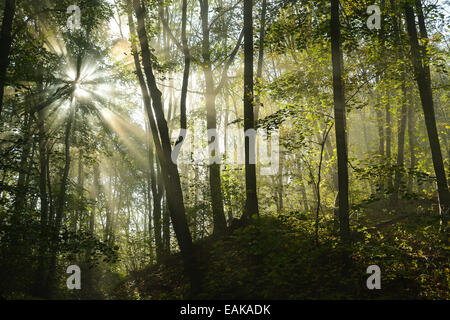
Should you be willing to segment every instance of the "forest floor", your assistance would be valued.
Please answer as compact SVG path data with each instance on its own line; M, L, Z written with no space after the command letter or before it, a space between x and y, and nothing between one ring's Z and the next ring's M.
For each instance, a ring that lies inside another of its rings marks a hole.
M403 210L389 211L381 209L387 203L379 202L360 211L353 227L353 239L351 248L341 248L335 236L336 232L330 217L326 215L320 226L320 245L315 244L314 222L303 213L291 212L255 219L253 224L239 228L220 239L208 238L195 243L203 281L200 299L450 299L448 287L450 278L449 265L449 247L445 245L445 235L440 231L437 215L430 214L430 204L420 205L407 200L399 206ZM111 299L182 299L187 297L188 283L183 275L180 255L176 253L164 258L164 261L128 275L112 290ZM381 268L381 290L368 290L366 280L371 275L366 273L367 267L374 264Z

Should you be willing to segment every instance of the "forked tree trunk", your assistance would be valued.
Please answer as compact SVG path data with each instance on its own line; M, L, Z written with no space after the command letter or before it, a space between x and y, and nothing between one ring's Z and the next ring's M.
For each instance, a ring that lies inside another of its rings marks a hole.
M147 116L146 129L148 142L147 142L149 166L148 178L152 194L153 206L153 220L155 244L156 261L159 262L163 254L162 234L161 211L161 190L158 190L157 185L157 178L155 172L154 152L152 134L150 130L150 121ZM132 42L132 53L134 60L136 72L143 99L145 110L149 110L151 107L151 101L139 59L138 51L136 45ZM132 16L131 4L128 0L128 19L131 36L136 36L135 25ZM150 201L150 196L148 200Z
M255 129L253 103L254 103L253 88L253 21L252 16L253 0L244 0L244 6L243 10L244 20L244 99L244 133L248 133L244 136L245 142L245 171L246 193L246 203L243 218L249 220L253 214L259 215L257 195L255 153L256 134ZM280 201L282 201L282 193L280 196Z
M411 54L414 70L415 77L417 82L423 110L424 114L426 127L429 140L435 174L436 176L441 216L441 221L446 227L447 221L447 216L450 209L450 196L443 161L437 129L435 115L431 85L431 81L429 65L429 60L426 56L426 47L422 48L419 45L417 32L413 8L405 2L404 8L411 49ZM423 17L420 0L416 5L419 12L419 25L421 32L421 36L426 42L428 38Z
M216 96L217 96L214 81L210 51L210 31L208 15L209 9L209 0L200 1L200 9L202 29L202 46L203 70L205 78L205 99L207 122L207 129L211 132L217 131L217 124L215 104ZM209 182L210 188L212 209L213 213L214 233L219 234L223 234L226 229L226 219L224 213L220 171L220 162L218 163L215 161L209 165ZM218 137L213 138L212 135L208 139L208 145L215 143L217 147L218 145L217 141ZM210 161L216 157L216 147L209 153Z
M47 265L48 237L48 202L46 178L46 167L47 163L46 158L47 141L45 129L45 121L44 110L39 110L38 115L39 143L39 165L40 175L39 180L40 202L40 233L38 259L38 266L35 283L34 294L40 297L46 297L46 291L45 285Z

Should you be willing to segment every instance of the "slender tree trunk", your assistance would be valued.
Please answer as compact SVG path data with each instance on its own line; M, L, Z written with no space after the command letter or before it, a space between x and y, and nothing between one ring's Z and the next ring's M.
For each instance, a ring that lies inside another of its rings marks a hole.
M68 176L71 162L70 151L70 137L73 119L75 112L75 105L72 100L70 112L67 122L65 132L65 161L60 184L60 188L57 200L56 209L55 222L52 231L52 238L50 258L49 271L47 278L47 286L49 291L49 295L52 296L56 288L55 283L56 261L58 237L62 223L64 212L66 192Z
M79 150L78 169L78 199L77 214L76 216L77 218L75 222L75 227L77 227L78 219L80 219L80 227L81 229L83 219L84 203L84 178L83 157L83 150L81 149Z
M32 146L31 133L30 127L31 123L31 115L27 113L25 116L24 126L23 130L24 134L23 143L23 148L20 161L18 182L17 183L17 188L15 198L15 216L18 217L23 212L21 212L24 206L25 199L27 192L27 187L25 184L25 182L27 171L29 154Z
M138 35L141 48L141 52L147 84L152 100L153 104L152 108L147 109L148 116L156 146L159 149L157 153L161 167L165 188L171 191L167 193L169 208L174 229L183 259L186 274L190 278L191 286L191 293L194 297L199 291L201 278L195 261L194 250L191 235L188 226L185 211L179 173L176 165L171 160L171 147L167 124L164 116L161 98L161 93L157 87L155 78L151 62L152 61L147 37L145 29L145 10L139 0L132 0L138 23Z
M341 40L339 16L339 0L331 0L331 35L332 55L333 77L333 90L334 104L335 126L336 143L337 151L338 173L339 197L339 217L340 235L342 242L346 244L350 242L348 191L348 178L347 155L346 132L346 119L345 100L342 76L343 65L341 65L342 57L342 52L340 46Z
M384 161L385 151L385 139L383 121L383 113L380 105L376 105L376 114L378 131L378 135L379 143L378 152L380 156L380 163L381 165ZM378 191L382 194L384 193L384 186L385 188L384 178L381 176L378 181L379 187L378 185L379 189ZM376 100L379 101L379 95L377 92L376 96ZM377 83L379 83L379 77L377 77Z
M46 157L47 162L46 167L47 183L48 193L49 213L49 217L48 222L49 226L52 226L54 221L55 213L54 202L52 188L51 184L50 167L50 157L51 151L48 147Z
M411 53L413 64L415 77L419 88L419 92L423 109L430 146L435 174L436 175L440 209L442 219L441 220L445 227L447 223L447 215L450 209L450 196L448 188L448 183L446 177L436 124L431 84L431 79L429 65L429 60L426 56L426 43L424 49L419 46L413 8L406 3L404 8L411 49ZM425 41L428 39L423 17L420 1L417 1L419 24L421 36Z
M253 214L259 215L257 195L256 172L256 164L255 150L256 134L254 120L254 113L253 106L254 102L253 85L253 20L252 16L253 2L252 0L244 0L244 7L243 11L244 19L244 102L244 118L245 148L245 171L246 193L246 203L243 218L249 220Z
M94 202L98 203L99 201L100 187L99 179L100 181L100 175L99 166L97 163L94 167L93 182L93 190L91 198ZM93 207L90 213L89 220L89 232L92 237L94 235L95 227L95 216L93 210L97 210L97 207Z
M150 260L150 264L152 264L154 255L153 248L154 230L153 225L154 227L153 219L151 199L151 177L149 172L147 172L146 176L147 180L146 187L146 201L147 215L148 223L147 221L148 229L148 239Z
M386 156L389 166L391 165L391 149L392 127L391 121L390 100L390 94L391 94L390 90L386 90L386 95L388 96L388 100L386 106L385 105L386 135ZM392 192L393 186L392 176L388 171L387 184L389 192Z
M73 102L71 105L71 110L67 121L65 133L65 162L63 170L62 175L57 203L56 212L55 227L58 232L62 222L64 212L65 200L67 184L68 176L70 168L71 161L70 152L70 136L74 115L75 111L74 110L75 106Z
M83 276L84 282L83 289L92 296L93 292L95 292L94 282L93 267L90 262L92 251L91 247L87 247L84 258L87 269L83 270L84 278ZM99 169L99 165L95 163L93 170L93 178L92 185L89 196L90 200L94 203L98 203L99 191L100 186L99 184L100 174ZM88 231L91 238L95 237L94 236L95 226L95 218L94 211L97 212L97 206L93 206L90 210L89 218L88 223Z
M412 101L413 97L411 93L410 94L410 107L408 110L408 118L407 122L408 126L409 150L410 156L410 164L409 166L411 171L415 169L416 163L415 148L416 144L415 129L414 106L414 102ZM409 173L408 182L408 190L409 192L413 192L413 175Z
M152 145L149 149L149 156L151 169L150 173L152 180L153 210L154 223L155 229L155 242L157 258L157 262L160 262L160 260L163 255L164 250L164 246L162 236L162 222L163 218L161 201L164 191L162 178L157 159L155 159ZM154 169L156 164L156 170Z
M46 150L47 140L44 121L45 121L44 110L40 110L38 113L39 145L39 153L40 175L39 181L40 201L40 234L38 260L38 267L36 276L35 291L36 296L46 297L45 278L46 280L47 262L48 238L48 203L46 177L46 167L47 163L46 158Z
M170 219L168 209L166 190L164 190L163 197L163 246L165 255L169 255L171 250L170 245Z
M320 156L318 170L318 174L316 187L317 203L316 207L315 228L315 243L317 247L319 244L319 217L321 202L320 183L321 185L321 173L323 158L324 152L324 148L325 140L320 143L321 150L320 151Z
M380 155L380 156L384 157L385 153L384 152L384 129L382 123L382 111L378 109L376 111L377 115L378 131L379 143L379 147L378 151Z
M299 171L298 175L300 192L302 196L303 207L306 213L307 212L309 211L308 200L306 192L306 190L303 179L303 175L301 171L301 170L300 166L298 169Z
M9 56L11 48L12 40L12 27L15 14L16 5L15 0L5 0L5 5L3 13L3 17L1 30L0 45L1 50L0 51L0 119L1 115L3 106L4 86L5 86L6 74L9 63Z
M208 15L209 7L209 0L201 0L200 4L202 27L202 36L203 34L202 45L203 69L205 80L205 101L207 117L207 129L210 133L215 132L216 136L214 139L212 134L208 135L208 145L214 144L218 147L217 138L217 124L215 104L216 95L216 90L214 82L210 52L210 31ZM214 160L216 156L216 147L210 153L209 157L212 162L209 166L209 176L211 199L213 215L214 233L223 234L226 229L226 220L223 207L223 203L220 172L220 162L218 163Z
M153 145L154 144L152 134L149 127L151 124L148 115L146 119L147 142L149 165L149 172L148 172L152 194L153 206L153 219L154 231L155 245L156 261L159 263L163 253L161 211L161 190L158 190L157 183L157 178L155 172L154 152ZM147 111L151 109L151 101L139 59L138 51L136 46L132 43L132 52L134 60L136 72L143 98L144 106ZM128 0L128 19L131 36L136 36L135 24L134 23L131 12L131 2Z
M262 0L261 18L260 25L259 38L258 61L257 66L256 83L258 91L260 91L260 86L262 82L263 63L264 59L264 43L265 39L266 17L266 0ZM260 95L259 93L255 95L255 111L254 120L257 121L259 117L259 113L261 105Z
M406 78L406 72L403 66L401 66L401 90L402 94L401 111L400 118L398 122L397 151L397 160L395 173L394 186L394 190L393 199L396 200L398 199L399 191L401 184L402 176L402 172L404 169L404 150L405 138L407 115L408 106L407 105L408 101L407 97ZM401 23L399 18L396 15L393 22L394 24L394 42L397 48L397 52L396 56L399 62L404 60L404 54L403 49L401 45ZM398 11L394 0L391 0L391 5L392 9L396 14Z
M408 108L407 103L405 83L403 83L402 86L403 100L401 110L401 117L398 123L398 139L397 155L397 159L394 184L394 199L398 199L398 194L401 184L402 175L402 171L404 168L404 152L405 136L406 128L407 114Z
M186 35L187 13L187 0L183 0L182 5L182 30L181 35L183 48L184 58L184 67L182 85L181 95L180 102L180 129L187 129L186 104L187 93L189 80L190 64L191 59Z
M279 170L277 182L277 189L278 209L278 213L279 211L280 213L284 206L283 201L283 193L284 195L283 187L284 189L283 182L283 173L284 165L283 167L284 162L283 151L280 145L280 149L278 154L279 160Z

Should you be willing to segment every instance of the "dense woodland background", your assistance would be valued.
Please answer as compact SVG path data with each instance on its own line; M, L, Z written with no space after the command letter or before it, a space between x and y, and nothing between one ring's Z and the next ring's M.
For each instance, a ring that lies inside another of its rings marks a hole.
M449 92L450 1L416 0L308 0L2 0L0 55L0 297L8 299L253 299L450 299L448 212L450 205L448 185L450 154ZM67 290L67 266L75 264L81 267L81 290ZM381 268L381 290L366 289L367 267L374 264ZM376 4L380 9L380 28L369 28L367 7ZM251 164L252 152L271 155L271 162ZM245 129L259 132L255 145L244 136ZM69 5L80 7L80 27ZM276 163L277 170L267 173L264 168ZM171 157L181 147L176 164Z

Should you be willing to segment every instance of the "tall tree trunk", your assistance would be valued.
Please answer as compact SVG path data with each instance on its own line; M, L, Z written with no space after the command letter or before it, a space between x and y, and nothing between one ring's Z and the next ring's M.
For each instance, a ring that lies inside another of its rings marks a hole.
M209 0L202 0L200 3L200 10L202 26L202 47L203 69L205 80L205 101L207 117L207 130L210 132L215 132L216 136L208 135L208 145L212 145L213 143L218 146L217 138L217 124L215 104L216 95L216 90L214 82L212 67L210 52L210 31L208 15L209 9ZM221 234L225 232L226 226L226 219L224 214L222 193L220 171L220 162L218 163L214 160L216 156L216 148L214 148L209 155L211 162L209 166L209 176L211 200L213 215L214 233Z
M402 91L401 111L400 118L398 122L397 151L397 160L395 173L394 186L394 190L393 199L396 200L398 199L399 191L401 184L402 176L402 172L404 169L404 150L405 138L407 115L408 106L407 105L408 101L407 97L406 78L406 72L403 66L401 66L401 93ZM404 60L404 54L403 49L401 45L401 26L400 19L395 16L394 19L394 34L395 32L394 42L398 49L396 56L399 62ZM397 13L396 5L394 0L391 1L392 10Z
M252 16L253 0L244 0L244 9L243 7L244 22L244 105L245 161L246 202L243 218L249 220L253 214L259 215L257 195L256 174L256 165L255 148L256 136L253 105L254 101L253 90L253 20Z
M75 104L72 98L69 116L67 120L65 131L65 163L64 165L56 207L55 223L52 229L51 246L49 270L47 278L47 287L49 291L49 295L52 296L56 288L55 283L56 262L57 248L57 243L64 213L65 202L67 183L71 163L70 150L70 137L73 119L75 112Z
M9 63L9 56L11 48L12 40L12 27L15 14L15 10L16 6L15 0L5 0L5 5L3 13L3 17L1 30L0 41L0 100L0 119L1 116L3 105L4 87L6 78L6 74Z
M133 0L134 9L136 14L138 25L138 36L141 48L141 53L147 84L152 100L153 104L152 108L147 109L148 117L150 121L154 141L157 148L157 153L161 167L165 188L171 191L167 193L169 208L174 229L178 242L182 256L186 273L190 280L191 286L191 294L194 296L199 292L201 279L194 254L194 250L191 235L187 223L180 179L177 167L171 160L171 151L170 139L168 133L167 123L164 117L161 94L157 86L151 62L152 61L147 37L145 29L145 10L139 0Z
M408 110L408 118L407 122L408 126L409 150L410 156L410 162L409 167L411 171L415 168L416 164L416 160L415 149L416 144L415 129L414 106L413 96L410 92L410 107ZM408 190L409 192L413 192L413 175L409 173L408 182Z
M100 186L100 174L99 165L95 164L93 172L93 188L91 196L91 200L97 203L99 202ZM89 233L92 237L94 235L95 227L95 218L94 211L98 208L94 207L91 211L90 213L89 220Z
M170 253L170 219L168 209L166 190L164 190L163 195L163 246L165 255L169 255Z
M377 116L378 132L379 142L379 146L378 151L380 155L380 156L384 157L385 154L384 149L384 130L382 122L383 122L382 118L382 112L378 107L376 111Z
M153 219L155 230L155 244L156 248L157 262L160 262L160 260L163 255L164 250L164 246L162 238L162 218L163 220L161 200L163 195L164 190L162 178L157 159L155 157L153 147L150 143L149 148L150 170L150 174L152 181L153 210Z
M187 129L186 104L187 93L188 87L189 78L190 64L191 59L186 35L187 13L187 0L183 0L182 5L182 30L181 34L182 42L184 57L184 69L183 74L182 87L180 101L180 129Z
M215 101L217 94L227 81L227 73L228 69L236 55L241 44L243 36L243 31L240 35L236 45L225 64L223 69L222 76L216 88L215 86L211 60L210 35L211 26L209 24L208 14L209 12L209 0L198 0L200 7L200 13L202 33L202 47L201 49L203 61L201 63L205 78L205 101L207 117L208 141L209 146L218 145L217 137L213 138L217 133L217 125L215 105ZM224 213L221 185L220 168L220 159L216 159L215 147L209 154L210 161L209 170L209 174L211 197L214 225L214 233L224 233L226 228L226 221Z
M307 197L306 190L303 179L303 175L301 171L301 168L299 167L298 175L300 192L302 196L303 207L305 212L305 213L309 211L308 199Z
M335 126L336 145L337 151L338 173L338 180L339 190L338 194L339 200L339 216L340 236L343 243L349 243L350 241L348 191L348 178L347 155L346 132L346 115L344 90L342 76L343 65L341 65L342 57L342 52L340 46L341 40L339 16L339 0L331 0L331 36L332 56L333 78L333 92L334 104Z
M78 215L80 219L81 222L82 220L84 208L84 175L83 156L83 152L81 148L79 152L78 173L78 194L79 200ZM81 226L82 225L80 221L80 228Z
M153 226L154 226L153 219L151 197L151 177L149 172L147 172L146 175L146 188L145 192L146 198L147 218L148 234L149 256L150 254L150 264L153 264L154 253L153 250L154 229Z
M46 167L47 183L48 193L49 213L49 217L48 222L49 226L52 226L54 221L55 211L54 205L53 194L51 185L50 166L50 158L51 152L50 148L47 148L47 152L46 159L47 162Z
M401 113L401 117L398 122L398 137L397 141L398 145L397 150L397 159L395 175L394 186L394 199L398 199L398 194L401 184L402 175L402 171L404 167L404 150L405 138L407 115L408 108L407 101L405 84L403 81L402 86L402 93L403 95L402 100Z
M380 164L384 163L385 149L385 138L383 122L383 113L381 107L381 105L376 105L376 113L378 132L378 137L379 141L378 152L380 156ZM385 188L384 178L381 176L378 181L378 186L379 190L376 191L379 191L382 195L384 192L384 186ZM375 94L376 101L380 101L379 97L380 98L378 93ZM376 82L379 83L379 77L377 76Z
M87 247L84 258L87 268L83 271L84 277L83 276L84 282L83 289L92 296L92 293L95 292L94 280L93 267L90 262L92 251L92 247ZM99 182L100 176L99 166L97 162L93 169L93 177L92 186L90 190L89 195L90 200L94 203L99 203L99 191L100 186ZM94 237L95 225L95 216L94 214L97 210L97 206L92 206L90 210L89 218L88 223L88 229L89 235L92 239Z
M154 141L150 128L150 120L147 115L146 122L147 142L149 166L149 170L148 175L152 193L153 207L153 220L155 244L156 261L159 262L162 256L163 252L161 221L161 190L158 190L157 185L157 178L155 172L154 151L153 147ZM136 72L141 91L143 98L144 106L147 111L151 109L151 101L145 81L144 74L143 74L136 45L132 42L132 52L134 60ZM136 31L131 12L131 2L127 0L128 8L128 19L131 36L136 36Z
M277 195L278 203L278 212L282 212L280 211L282 210L284 205L283 204L283 152L281 146L278 154L279 158L279 169L277 183L277 189L278 197Z
M436 124L431 84L431 79L429 65L429 60L426 56L426 43L424 49L419 46L416 26L415 21L414 12L411 6L406 3L404 7L411 49L411 53L415 76L418 86L429 140L435 174L436 175L440 209L442 220L445 227L447 223L447 215L450 209L450 196L448 188L448 183L446 177ZM426 41L428 39L423 17L420 1L417 1L417 9L419 9L419 25L421 33L421 37Z
M35 295L42 297L46 297L47 289L46 291L45 285L47 266L48 235L48 201L46 177L47 179L46 168L47 163L46 159L47 139L45 129L45 119L44 110L40 110L38 113L39 146L39 158L40 174L39 181L40 203L40 237L39 242L38 265L35 286Z
M392 129L391 119L390 102L390 98L389 98L391 93L390 90L386 90L386 94L388 97L387 103L385 107L386 133L386 156L389 166L391 165L391 155L392 157L391 151ZM388 170L387 184L388 188L388 192L392 192L393 186L392 175L391 175Z
M29 154L33 143L31 137L31 132L30 127L32 118L30 114L26 113L25 115L23 131L24 132L23 143L23 147L20 161L19 170L19 175L17 183L17 188L15 198L15 217L19 217L24 206L25 199L27 191L27 186L25 182L27 171Z
M262 76L264 56L264 43L265 39L266 17L266 0L262 0L262 5L260 22L259 39L258 59L257 68L256 80L257 90L261 92L260 86L262 82ZM260 95L259 93L255 95L255 113L254 120L257 121L259 117L259 113L261 105L260 99Z

